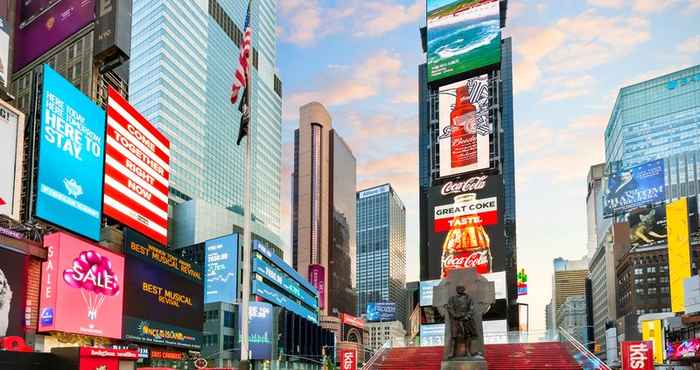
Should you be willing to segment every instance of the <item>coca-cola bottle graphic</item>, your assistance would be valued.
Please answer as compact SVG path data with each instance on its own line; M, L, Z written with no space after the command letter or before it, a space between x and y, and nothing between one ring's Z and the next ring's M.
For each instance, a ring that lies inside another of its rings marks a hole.
M481 217L477 214L467 215L456 216L452 219L449 230L442 246L442 278L447 277L449 271L459 269L474 267L478 273L491 273L492 258L490 250L490 240L482 221ZM454 199L454 204L460 204L476 200L476 194L472 193L458 195Z
M469 90L466 84L456 89L456 102L454 107L450 114L451 144L451 166L454 168L475 164L477 160L476 108L471 102Z

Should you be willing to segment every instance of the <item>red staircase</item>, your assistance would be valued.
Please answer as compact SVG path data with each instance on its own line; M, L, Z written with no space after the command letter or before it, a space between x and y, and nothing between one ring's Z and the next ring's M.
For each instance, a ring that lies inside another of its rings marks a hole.
M581 366L576 363L563 344L556 342L546 342L542 343L518 344L494 344L485 346L485 356L489 370L541 370L545 369L566 370L581 370ZM386 353L372 366L372 370L439 370L443 353L442 347L406 347L388 349Z

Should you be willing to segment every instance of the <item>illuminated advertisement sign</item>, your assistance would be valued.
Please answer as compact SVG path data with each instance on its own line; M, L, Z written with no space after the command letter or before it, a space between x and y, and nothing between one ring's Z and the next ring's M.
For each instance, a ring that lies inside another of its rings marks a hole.
M125 283L125 314L124 338L146 343L198 349L200 345L203 317L203 281L202 272L199 267L175 256L158 247L147 239L134 231L127 229L124 234L125 252L127 267L127 275Z
M371 322L382 321L392 321L396 319L396 304L393 302L378 302L376 303L371 303L367 304L366 311L366 315L367 321L373 321Z
M316 264L311 264L308 268L308 272L309 280L318 292L319 296L319 308L323 310L325 303L325 269L322 265Z
M427 0L427 31L428 81L433 81L445 78L476 69L499 63L501 51L499 0Z
M472 177L457 181L449 181L431 188L429 201L433 214L433 230L429 237L431 260L440 260L440 276L445 277L452 270L472 267L482 274L505 270L504 230L502 222L502 211L503 187L501 175Z
M279 306L283 307L312 322L318 323L318 316L316 312L313 312L288 298L272 287L258 280L254 280L252 283L252 288L251 290L253 294L263 298Z
M698 357L700 353L700 338L694 338L680 342L668 343L666 350L666 354L668 359L677 361L679 360Z
M522 296L527 295L528 291L527 279L528 279L527 275L525 272L524 267L523 269L517 273L516 278L517 276L517 284L518 296Z
M251 354L251 359L258 360L271 360L272 356L273 317L272 308L271 304L263 302L249 302L249 346ZM239 337L238 335L240 345L240 334Z
M689 238L688 203L687 198L683 198L666 205L667 225L668 238L669 278L671 304L672 312L685 312L685 300L684 281L691 276L691 262Z
M288 293L298 298L303 302L308 305L315 308L319 306L316 298L302 289L301 285L281 270L264 261L262 258L255 258L253 261L253 271L261 275L272 282L280 288L284 290Z
M421 325L420 330L420 346L443 346L444 344L445 324L432 324L428 325Z
M0 180L0 214L8 216L16 220L19 220L21 184L17 179L21 178L23 157L23 151L17 149L22 148L23 142L24 122L24 115L12 108L3 101L0 101L0 148L4 148L0 152L0 173L4 174Z
M640 247L666 244L667 240L666 209L665 205L661 205L653 208L643 208L632 211L627 216L630 229L629 239L631 247Z
M235 303L237 297L238 279L238 234L232 234L226 236L206 241L205 244L205 269L206 273L205 284L204 303L219 302Z
M340 370L357 370L357 350L353 349L340 349Z
M284 261L284 260L275 254L268 248L262 244L257 241L254 241L253 246L254 251L259 252L266 258L271 261L274 266L280 269L289 276L293 278L297 282L304 286L308 290L315 294L317 293L316 288L305 278Z
M642 339L645 341L651 342L654 356L654 362L660 364L664 362L664 328L661 320L646 320L642 322Z
M25 321L25 293L26 285L25 281L27 264L27 256L4 248L0 247L0 338L8 336L15 336L24 337L25 333L23 324Z
M38 180L35 212L37 217L94 240L99 240L100 234L103 183L102 179L104 154L105 113L76 88L46 64L44 68L38 172Z
M341 320L343 324L355 327L361 329L365 328L364 327L364 321L361 319L351 315L345 313L341 313Z
M17 71L95 20L95 0L17 0L17 23L14 38L14 58L13 71Z
M149 237L162 245L167 245L168 215L169 170L170 147L169 140L152 125L110 86L107 113L107 132L105 153L104 200L104 214Z
M40 301L39 331L57 331L120 339L122 335L123 291L125 285L123 257L63 232L58 232L44 237L44 245L48 252L48 260L42 263L42 271Z
M490 135L493 130L489 117L489 86L487 74L477 77L439 87L439 134L438 139L440 155L440 177L455 175L488 168L490 167Z
M604 214L607 216L628 211L628 210L664 201L665 197L664 172L664 164L663 160L655 160L614 174L603 178L604 198Z
M362 191L358 194L359 199L363 199L368 197L386 193L390 191L390 185L384 185L382 186Z
M652 342L640 341L622 341L622 370L654 370L654 360L652 346Z
M441 280L437 279L435 280L421 281L419 285L420 302L420 306L432 306L433 302L433 288L439 285Z

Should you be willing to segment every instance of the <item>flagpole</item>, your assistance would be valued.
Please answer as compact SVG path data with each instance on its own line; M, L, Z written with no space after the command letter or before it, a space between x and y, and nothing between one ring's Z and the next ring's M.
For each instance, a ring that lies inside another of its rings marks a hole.
M250 369L249 362L250 355L249 350L249 303L251 292L251 262L252 244L251 231L252 163L251 144L253 136L253 105L252 92L253 88L252 83L253 57L253 33L251 33L250 51L248 55L248 73L246 73L247 99L249 117L247 134L245 148L245 172L243 246L242 250L243 254L243 263L242 274L243 272L241 311L241 346L240 369L245 370ZM253 19L253 0L250 0L250 26L252 29Z

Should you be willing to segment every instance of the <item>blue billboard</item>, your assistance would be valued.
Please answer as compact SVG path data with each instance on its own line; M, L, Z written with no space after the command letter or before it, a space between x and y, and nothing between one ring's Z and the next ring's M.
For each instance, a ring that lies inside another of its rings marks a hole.
M300 316L314 323L318 323L318 316L317 312L313 312L294 301L288 298L277 290L261 281L253 280L251 290L252 294L259 296L275 304L295 313Z
M301 285L282 271L263 260L264 259L256 258L253 261L253 271L263 276L290 294L298 298L306 304L314 308L318 308L318 299L302 288Z
M251 354L250 359L257 360L272 360L272 355L273 318L272 304L261 302L249 302L249 347ZM238 337L240 342L240 334Z
M420 328L420 346L440 346L444 345L445 329L445 324L423 324Z
M205 244L205 270L206 274L204 287L205 291L204 298L204 303L221 302L234 303L237 297L238 279L238 268L237 264L238 260L238 234L233 234L206 241Z
M396 319L396 304L393 302L378 302L376 303L371 303L367 304L366 315L367 321L392 321Z
M439 278L435 280L421 281L419 284L419 302L420 306L433 306L433 288L439 285L441 281Z
M614 214L623 213L632 209L665 201L664 160L655 160L613 174L604 178L603 189L604 187L604 213L606 217Z
M105 112L96 105L69 82L47 65L44 65L40 131L36 206L35 211L36 217L94 240L99 240L102 208L105 125Z

